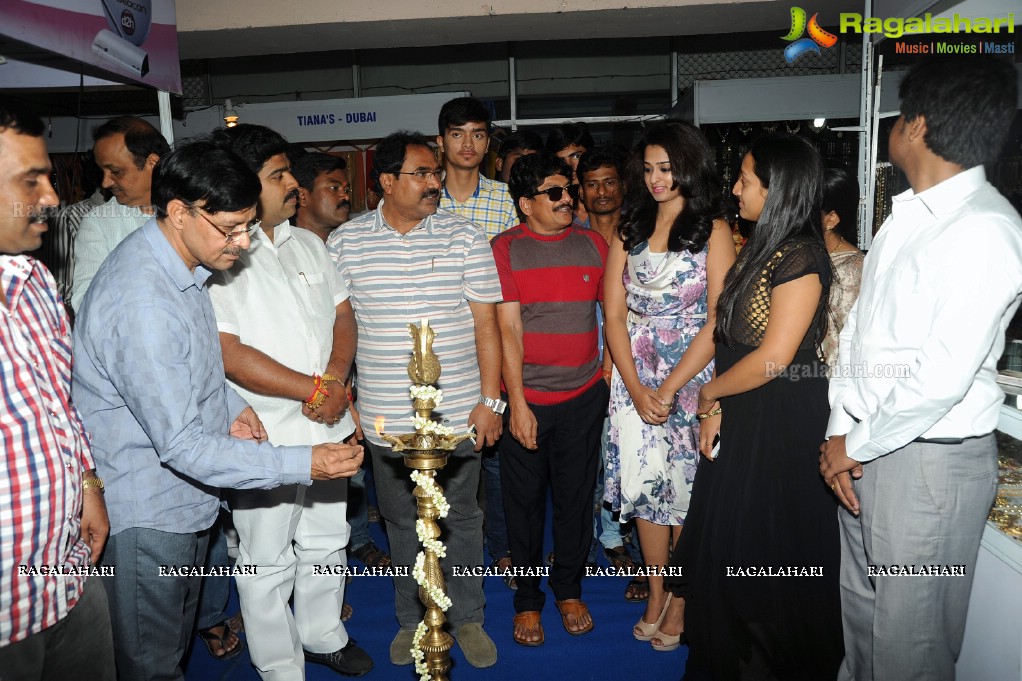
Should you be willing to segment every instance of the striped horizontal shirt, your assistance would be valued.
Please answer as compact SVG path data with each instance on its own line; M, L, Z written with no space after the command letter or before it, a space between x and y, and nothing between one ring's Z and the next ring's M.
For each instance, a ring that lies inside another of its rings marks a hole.
M331 234L326 245L348 287L358 323L358 403L365 433L373 444L383 445L373 426L382 416L387 433L396 434L414 431L407 367L412 355L412 342L407 324L427 319L436 336L433 347L443 370L437 385L443 392L443 401L434 414L459 433L467 428L467 421L480 396L480 375L476 351L474 322L469 302L496 303L501 301L500 286L491 252L485 236L472 224L458 215L440 210L402 236L383 220L382 202L377 209L341 226Z
M86 575L55 575L53 569L22 570L18 568L53 568L69 573L89 565L90 549L80 537L83 472L95 468L83 423L71 402L71 344L69 323L52 276L42 264L28 256L0 256L0 290L5 306L0 306L0 444L4 469L0 473L0 647L24 639L53 625L65 617L81 595Z
M602 301L603 277L608 248L603 238L595 231L570 227L556 235L540 235L523 224L498 236L491 242L505 302L518 302L521 307L524 352L522 374L525 397L530 404L545 405L560 404L580 395L597 382L602 376L598 343L597 301Z
M505 183L489 179L480 175L476 190L463 204L450 196L445 186L440 197L439 208L459 215L471 221L490 239L498 234L519 224L519 220L514 202L511 198Z

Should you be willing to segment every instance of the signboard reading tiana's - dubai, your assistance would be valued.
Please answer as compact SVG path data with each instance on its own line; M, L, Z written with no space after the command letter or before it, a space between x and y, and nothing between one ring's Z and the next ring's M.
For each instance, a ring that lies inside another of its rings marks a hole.
M114 74L158 89L181 94L181 83L174 0L4 0L0 5L0 33L14 39L97 67Z

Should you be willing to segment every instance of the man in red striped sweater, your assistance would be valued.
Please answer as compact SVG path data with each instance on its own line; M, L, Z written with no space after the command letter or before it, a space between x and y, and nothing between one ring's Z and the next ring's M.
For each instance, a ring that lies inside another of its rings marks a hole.
M536 568L543 565L543 532L548 484L552 491L554 552L556 557L549 582L565 629L574 636L591 632L594 623L581 597L581 584L592 533L592 499L599 460L599 442L609 391L601 375L598 346L597 305L602 299L602 279L608 248L600 234L572 226L572 216L580 188L571 182L572 168L552 155L536 154L518 160L512 171L508 188L525 223L501 233L491 241L504 298L497 310L503 345L503 387L510 408L501 446L501 478L511 552L516 566ZM545 599L538 575L519 575L515 597L514 640L521 645L539 646L545 640L540 618Z

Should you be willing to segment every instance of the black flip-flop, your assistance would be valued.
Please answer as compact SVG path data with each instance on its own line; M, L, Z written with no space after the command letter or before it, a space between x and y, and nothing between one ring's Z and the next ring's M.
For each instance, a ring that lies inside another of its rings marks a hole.
M198 630L198 634L205 645L210 655L217 660L225 660L233 658L240 654L244 648L244 642L239 636L237 645L232 650L227 650L227 639L233 632L227 620L205 629ZM220 648L225 652L221 655L216 655L212 647L213 644L219 644ZM224 635L216 635L212 630L218 627L224 627Z
M644 602L648 600L649 596L649 587L647 578L634 577L627 584L624 597L628 602ZM633 595L638 591L645 592L640 596Z

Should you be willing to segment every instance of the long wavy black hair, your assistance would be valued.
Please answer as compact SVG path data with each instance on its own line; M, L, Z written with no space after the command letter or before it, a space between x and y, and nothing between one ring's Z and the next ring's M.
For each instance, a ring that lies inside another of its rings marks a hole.
M677 253L685 249L693 253L700 252L707 243L714 220L722 214L721 205L718 197L720 180L716 170L713 153L704 135L692 125L678 121L665 121L648 127L636 147L628 166L627 175L628 196L620 230L625 249L629 250L649 239L655 229L658 204L646 188L643 163L646 147L659 145L666 151L669 158L674 185L685 199L683 208L672 225L668 239L668 249Z
M717 305L715 336L718 342L730 343L740 299L782 244L794 238L802 238L816 243L823 249L821 232L824 167L819 153L809 141L796 135L777 134L759 138L752 145L749 153L754 161L754 173L768 192L762 212L751 232L751 237L742 249L734 266L728 271Z

